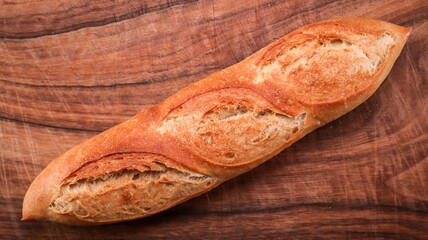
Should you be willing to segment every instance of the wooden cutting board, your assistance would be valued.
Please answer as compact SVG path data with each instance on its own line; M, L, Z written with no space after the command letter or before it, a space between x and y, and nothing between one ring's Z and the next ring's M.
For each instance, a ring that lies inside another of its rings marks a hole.
M428 90L427 78L428 51L428 0L360 1L345 0L339 1L268 1L191 1L57 0L10 0L0 2L0 193L0 239L122 239L157 238L198 239L323 238L330 239L359 238L428 239ZM413 28L409 41L385 82L369 100L347 115L317 130L258 168L223 184L210 192L167 211L145 219L99 227L79 228L50 223L20 222L23 196L31 182L51 160L76 144L130 117L146 106L156 104L186 86L213 72L236 63L273 41L301 26L319 20L344 16L377 18Z

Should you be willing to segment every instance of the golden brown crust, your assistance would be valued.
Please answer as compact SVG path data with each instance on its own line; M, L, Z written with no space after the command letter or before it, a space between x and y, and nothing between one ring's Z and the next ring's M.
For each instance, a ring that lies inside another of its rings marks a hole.
M132 118L75 147L51 162L32 183L24 199L23 210L23 220L49 220L68 224L85 225L115 222L149 216L211 189L224 181L254 168L318 127L343 115L370 97L386 77L406 42L410 29L381 21L364 19L337 19L319 22L305 26L285 36L237 64L207 77L185 88L158 105L144 110ZM122 203L119 197L116 204L109 207L112 215L105 214L100 210L85 204L81 208L70 200L84 195L93 201L102 200L97 191L110 188L109 193L116 191L120 195L139 194L147 184L164 192L165 201L153 210L140 210L153 198L160 197L147 194L143 204L131 197ZM131 178L132 174L141 173L146 171L156 172L148 178ZM68 190L72 180L87 188L76 191ZM93 185L98 179L112 184L102 185ZM167 190L172 183L177 194L171 194ZM156 162L166 166L159 168ZM116 156L113 160L108 156Z

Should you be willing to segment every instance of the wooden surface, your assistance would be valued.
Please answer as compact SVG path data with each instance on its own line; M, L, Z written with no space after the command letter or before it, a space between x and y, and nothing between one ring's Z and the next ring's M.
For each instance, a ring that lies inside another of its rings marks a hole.
M0 239L70 239L207 238L212 239L283 238L296 239L319 238L334 239L357 238L428 239L428 137L427 90L428 2L423 0L363 1L296 1L192 1L56 0L0 0L0 193ZM158 103L181 88L213 72L238 62L257 50L300 26L319 20L344 16L360 16L380 19L414 28L410 38L387 80L370 99L352 112L314 132L253 171L238 177L199 197L155 216L130 222L90 228L69 227L50 223L20 223L23 196L32 180L52 159L78 143L130 117L146 106Z

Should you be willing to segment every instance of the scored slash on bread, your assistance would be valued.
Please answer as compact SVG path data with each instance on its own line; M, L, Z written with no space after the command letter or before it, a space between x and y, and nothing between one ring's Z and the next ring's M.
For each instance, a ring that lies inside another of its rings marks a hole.
M365 19L336 19L314 23L303 27L287 35L255 53L243 61L207 77L183 89L160 104L143 110L132 118L76 146L51 162L33 182L25 195L23 206L23 220L45 220L76 225L90 225L111 223L150 216L210 190L229 179L252 169L275 155L310 132L350 111L370 97L386 77L400 53L410 33L410 29L382 21Z

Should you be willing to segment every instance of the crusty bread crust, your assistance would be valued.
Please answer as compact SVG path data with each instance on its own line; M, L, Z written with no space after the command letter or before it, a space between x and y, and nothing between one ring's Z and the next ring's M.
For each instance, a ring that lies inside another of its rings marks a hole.
M25 195L23 206L23 220L46 220L75 225L89 225L109 223L145 217L167 209L215 187L225 181L256 167L315 129L347 113L370 97L386 77L400 53L410 33L410 29L382 21L365 19L337 19L319 22L305 26L276 41L239 63L209 76L183 89L160 104L143 110L132 118L76 146L51 162L33 182Z

